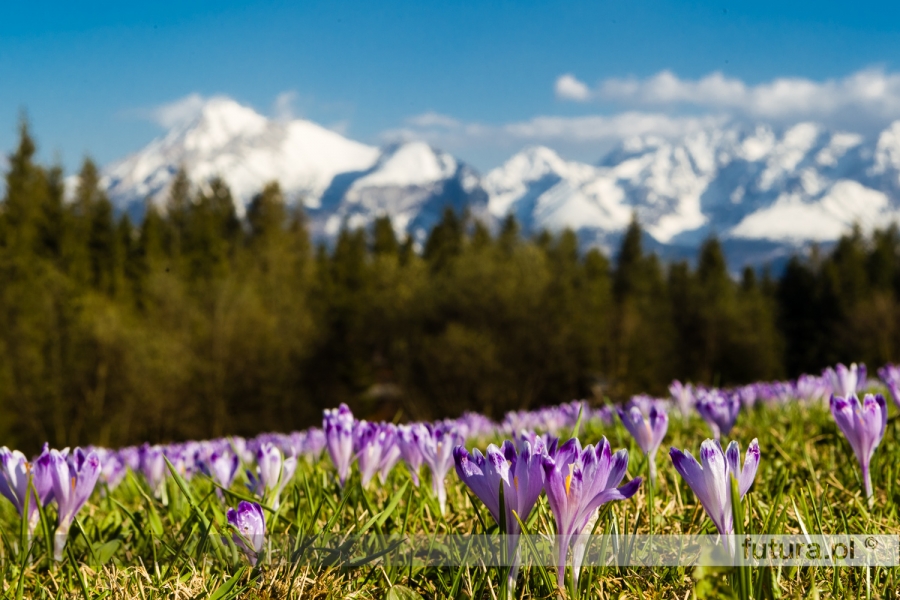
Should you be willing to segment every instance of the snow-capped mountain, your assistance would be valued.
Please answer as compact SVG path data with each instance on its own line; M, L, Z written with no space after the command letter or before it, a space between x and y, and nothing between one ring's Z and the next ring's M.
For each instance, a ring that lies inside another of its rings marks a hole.
M181 165L198 185L218 174L231 186L240 212L267 181L279 180L289 200L304 202L316 239L333 239L342 226L365 227L380 215L390 215L397 232L411 232L420 242L448 204L494 224L513 213L526 231L574 229L584 244L612 248L636 212L655 248L671 255L689 255L713 232L735 251L732 260L761 262L783 256L804 242L832 242L857 223L867 230L900 219L900 121L870 140L854 133L829 131L811 122L780 130L765 125L712 127L673 140L649 135L625 140L599 163L592 165L563 159L548 147L527 148L483 176L451 155L416 141L376 149L304 120L274 121L223 97L210 100L190 123L177 127L139 152L104 170L110 196L123 210L149 199L163 204L173 175Z
M511 212L530 228L575 229L587 242L605 245L628 224L633 210L649 234L663 245L694 248L713 232L733 245L794 246L810 241L831 242L856 224L868 229L900 219L900 122L883 132L873 145L854 133L829 132L812 123L800 123L780 134L768 127L718 129L698 132L674 141L649 136L627 140L596 166L566 161L547 148L528 148L485 176L485 187L490 197L489 211L497 217Z
M370 169L381 155L377 148L349 140L334 132L306 120L282 122L271 120L227 98L215 98L208 101L193 120L172 130L137 153L105 169L107 186L110 196L123 206L150 198L162 203L174 175L182 165L193 181L201 183L215 176L222 176L230 186L242 212L247 202L269 181L278 181L291 194L317 200L339 174Z
M146 148L104 169L104 182L111 198L120 209L139 213L148 199L163 207L173 178L182 166L192 181L200 185L218 175L231 187L239 215L267 182L278 181L290 202L302 201L311 219L313 234L319 239L333 238L344 224L350 227L366 226L379 215L390 215L398 233L409 231L421 242L448 203L458 210L471 206L475 214L483 213L488 203L477 172L450 155L415 141L381 149L359 143L311 122L302 120L273 121L228 98L213 98L205 104L196 117L149 144Z

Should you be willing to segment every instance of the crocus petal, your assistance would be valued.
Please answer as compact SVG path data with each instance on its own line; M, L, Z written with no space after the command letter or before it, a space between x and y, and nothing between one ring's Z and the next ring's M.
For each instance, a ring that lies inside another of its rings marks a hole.
M594 511L605 503L612 501L629 499L637 492L642 482L642 477L637 477L620 487L615 487L606 489L589 501L581 511L578 521L579 525L583 526L587 522Z
M486 460L476 448L471 456L463 446L457 446L454 450L454 460L457 474L460 478L486 506L496 522L500 522L499 492L500 480L499 474L486 468Z
M712 496L708 494L702 467L690 452L685 453L673 446L670 450L670 457L676 470L688 484L698 498L704 506L710 505L714 502Z
M739 482L739 488L741 499L745 496L749 489L752 485L757 471L760 459L760 453L758 441L755 437L751 442L747 450L743 467L740 471Z

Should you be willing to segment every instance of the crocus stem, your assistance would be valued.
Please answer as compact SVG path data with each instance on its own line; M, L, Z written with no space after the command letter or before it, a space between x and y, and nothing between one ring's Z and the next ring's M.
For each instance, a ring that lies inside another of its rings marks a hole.
M40 521L40 517L39 512L35 511L28 520L27 538L29 543L30 543L38 526Z
M652 536L654 532L654 493L656 485L656 480L657 472L655 460L655 451L647 455L648 461L649 480L648 493L648 515L650 535Z
M862 469L864 481L864 489L868 503L868 507L871 508L874 506L874 501L873 490L871 480L870 470L868 465L863 465Z
M63 560L63 553L66 544L69 527L68 525L63 523L59 526L54 535L54 560L58 562Z

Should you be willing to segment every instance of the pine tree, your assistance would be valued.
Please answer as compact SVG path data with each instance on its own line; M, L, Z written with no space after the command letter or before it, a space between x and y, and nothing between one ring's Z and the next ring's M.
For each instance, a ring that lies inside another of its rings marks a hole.
M434 270L439 270L446 267L452 259L461 253L463 244L463 222L452 208L448 206L444 210L441 221L433 228L426 242L423 254L423 258L429 263Z
M390 217L386 216L379 216L375 221L373 225L372 242L372 253L377 256L386 255L391 255L396 256L399 251L399 245Z
M124 261L120 244L120 239L117 234L111 202L104 195L100 196L91 208L89 220L90 226L88 242L89 259L91 268L91 282L94 288L112 297L121 287L121 280L124 273Z
M168 227L166 229L167 236L165 241L168 255L172 258L174 263L179 263L184 249L185 240L187 233L189 214L193 201L193 193L190 180L183 165L176 173L170 185L166 206L167 220Z
M642 240L641 242L642 232L635 213L623 238L618 255L616 259L617 263L614 280L613 289L616 300L621 303L628 295L636 292L638 288L637 281L640 277L641 266L643 259Z

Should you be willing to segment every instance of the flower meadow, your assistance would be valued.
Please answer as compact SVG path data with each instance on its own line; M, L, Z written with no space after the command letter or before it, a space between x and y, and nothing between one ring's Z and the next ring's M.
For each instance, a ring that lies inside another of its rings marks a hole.
M897 506L900 428L890 415L900 401L900 368L888 364L869 379L865 366L853 364L786 382L763 382L722 390L673 381L667 399L640 395L619 406L578 401L534 411L510 412L497 422L477 413L431 423L375 423L357 419L346 405L324 411L322 426L298 432L119 448L44 449L30 460L18 450L0 449L0 534L4 594L18 598L98 597L121 598L556 598L817 597L897 598L899 567L786 566L770 567L637 566L586 563L588 534L607 535L626 548L631 535L715 535L719 547L735 556L734 534L900 534ZM438 536L498 535L501 564L480 563L433 548ZM444 559L403 564L388 560L393 551L415 536L432 540L429 556ZM551 541L552 560L543 565L526 560L533 538Z

